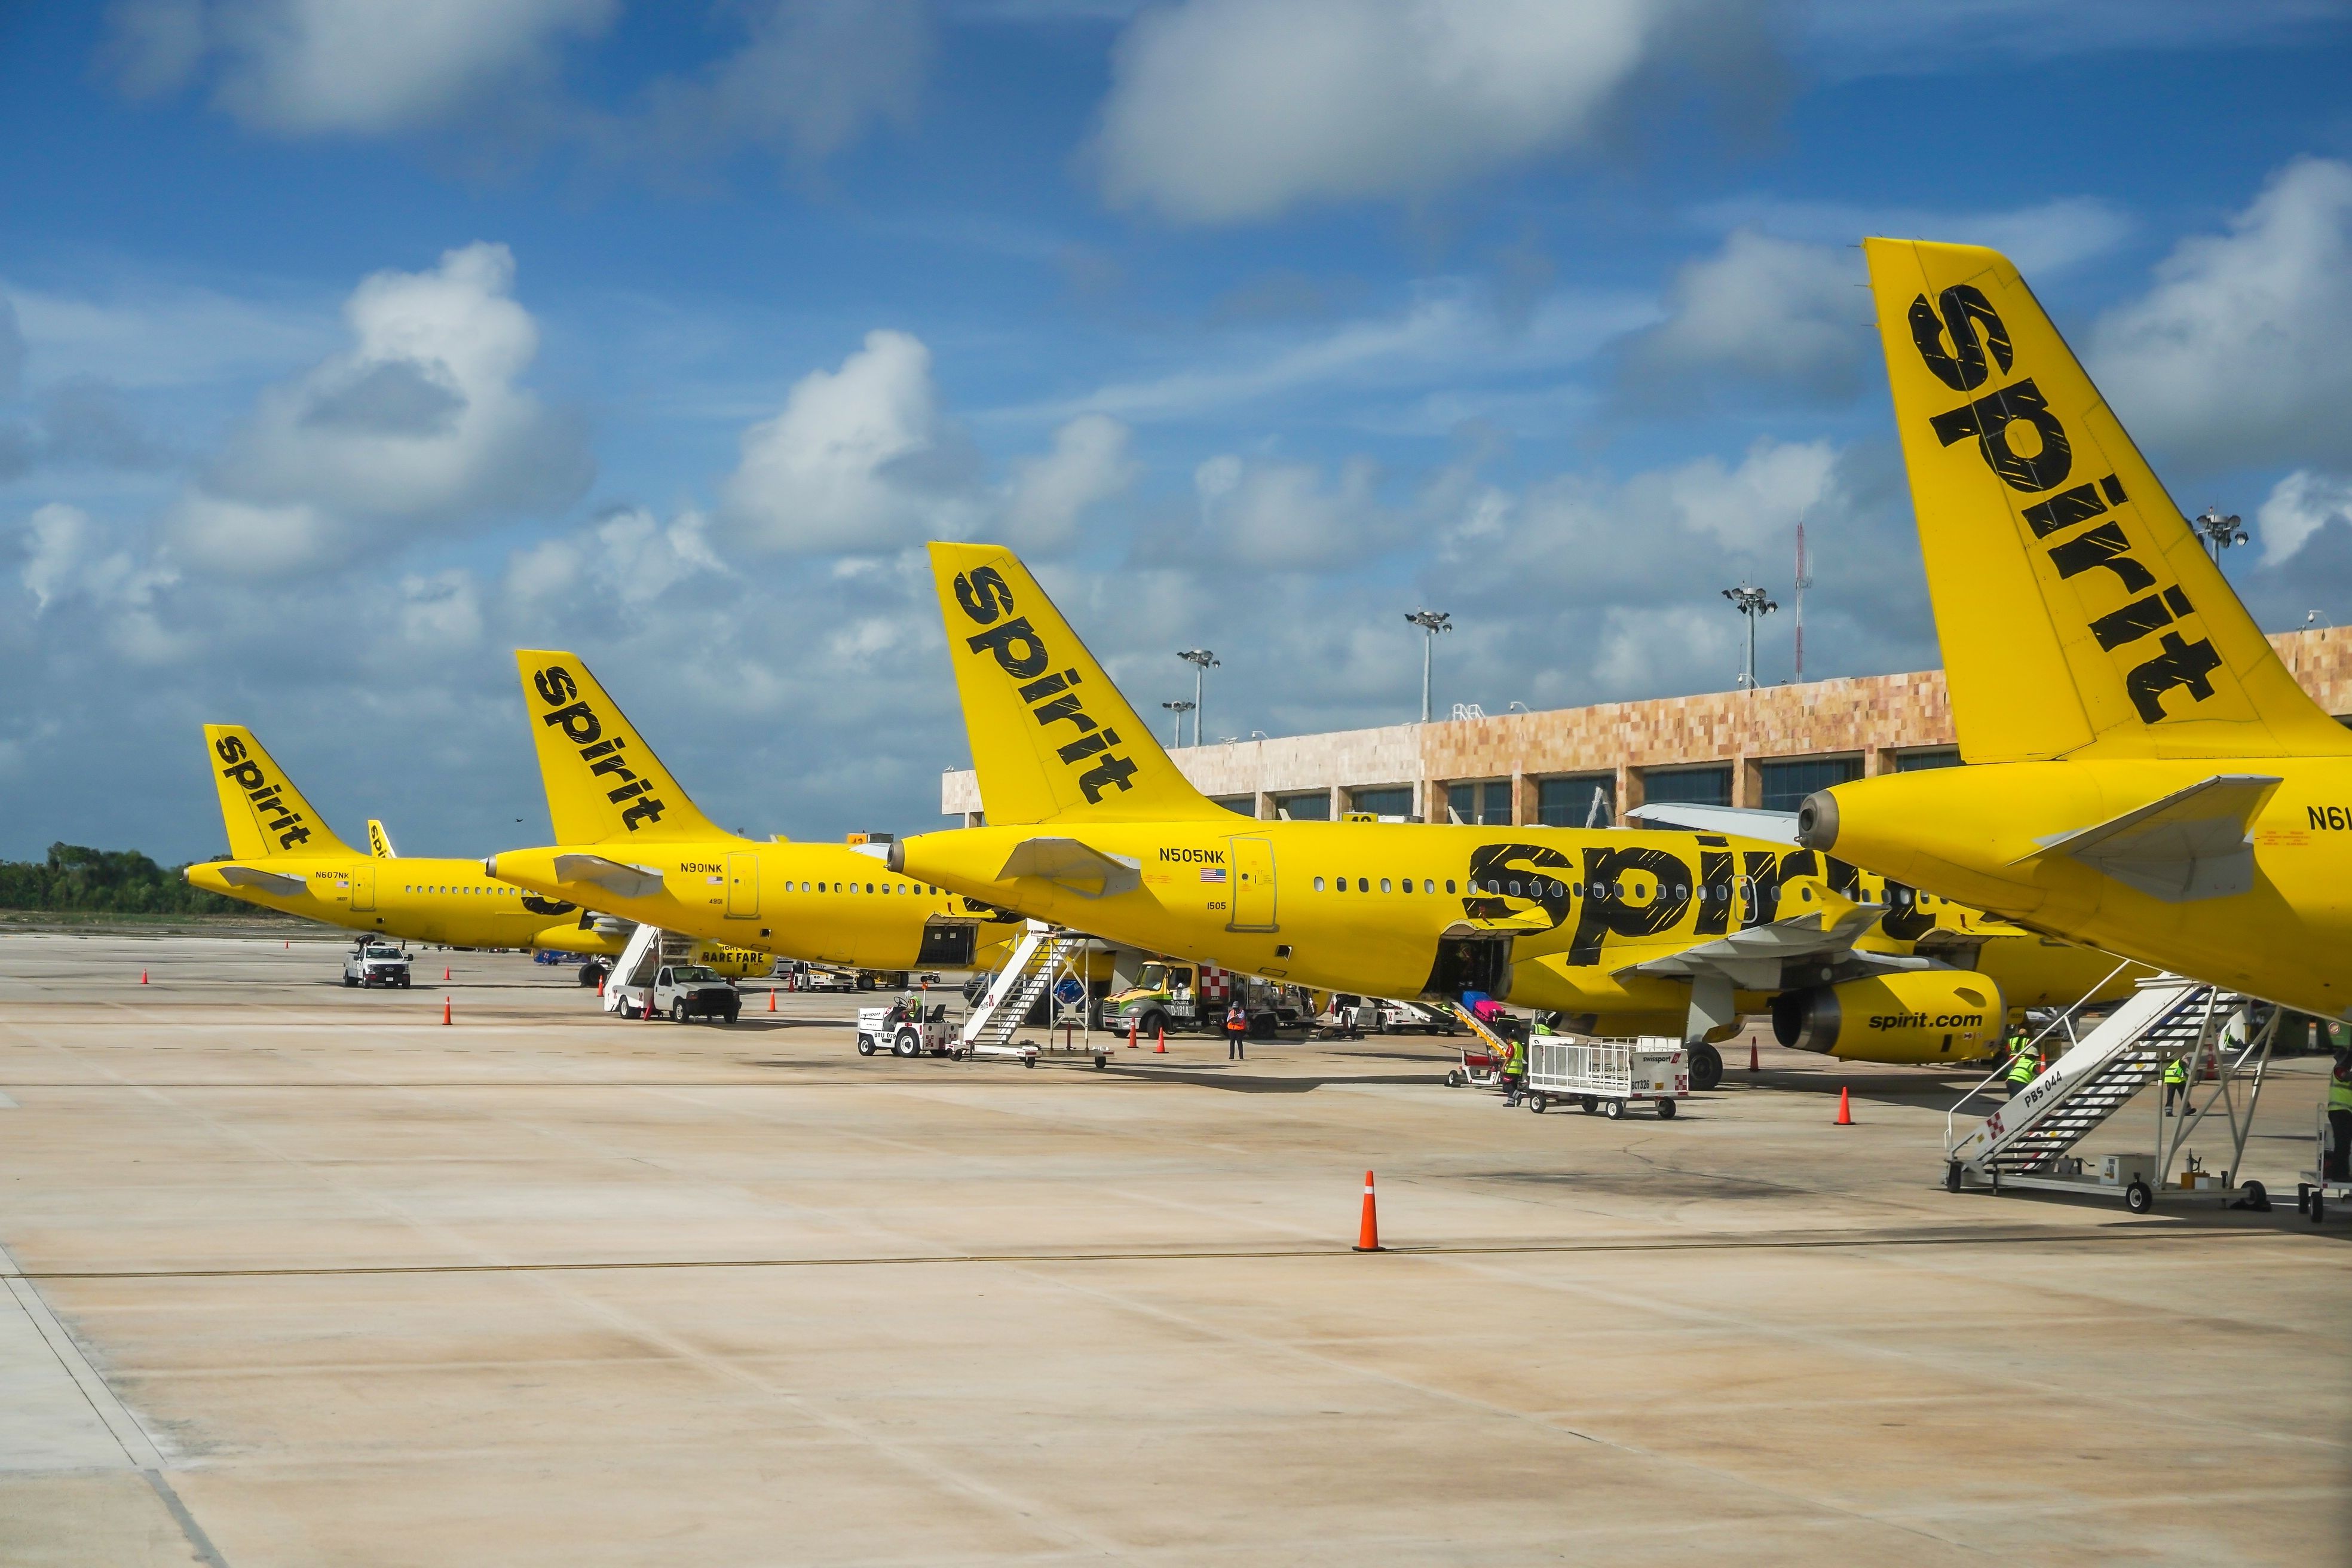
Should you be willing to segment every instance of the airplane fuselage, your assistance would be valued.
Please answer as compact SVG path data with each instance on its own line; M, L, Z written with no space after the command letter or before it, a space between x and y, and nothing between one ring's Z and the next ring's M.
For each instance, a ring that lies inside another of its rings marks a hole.
M207 861L190 866L184 874L190 884L260 907L340 927L459 947L529 948L586 954L617 954L624 940L583 925L578 903L551 900L487 878L478 861L454 858L271 856L252 859Z
M1874 869L1994 911L2012 921L2323 1016L2352 1017L2352 977L2344 971L2352 915L2352 757L2021 762L1883 776L1836 786L1835 852ZM2174 900L2151 894L2044 845L2224 774L2272 776L2283 781L2246 825L2252 877L2244 891Z
M965 968L987 963L992 950L1018 930L1018 925L940 888L887 871L876 859L843 845L729 838L706 843L661 841L546 847L504 851L471 869L552 898L593 901L596 909L670 930L809 962L887 971L924 967Z

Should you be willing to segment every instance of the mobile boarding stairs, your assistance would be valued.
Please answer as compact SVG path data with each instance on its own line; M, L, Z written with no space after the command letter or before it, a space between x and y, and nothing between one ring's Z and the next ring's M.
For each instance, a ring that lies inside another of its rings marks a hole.
M1103 948L1096 938L1032 920L1010 958L992 979L982 997L968 1011L959 1036L956 1057L997 1057L1022 1060L1024 1067L1034 1068L1042 1054L1091 1057L1097 1070L1107 1065L1108 1042L1093 1028L1086 956ZM1032 1040L1016 1040L1041 998L1050 998L1044 1047Z
M1947 1190L2019 1188L2088 1192L2122 1198L2133 1213L2147 1213L2159 1191L2267 1209L2267 1196L2258 1181L2235 1186L2281 1011L2210 985L2167 974L2141 982L2137 990L2081 1039L2074 1038L2070 1016L2061 1015L2034 1043L2063 1034L2070 1047L2008 1103L1981 1115L1982 1107L2002 1086L2011 1058L1957 1101L1947 1119ZM2176 1114L2168 1115L2163 1094L2150 1094L2151 1141L2133 1151L2084 1157L2074 1151L2177 1060L2187 1062L2188 1079ZM2231 1147L2226 1166L2209 1173L2189 1142L2216 1110ZM2185 1155L2183 1182L2173 1184L2174 1166Z

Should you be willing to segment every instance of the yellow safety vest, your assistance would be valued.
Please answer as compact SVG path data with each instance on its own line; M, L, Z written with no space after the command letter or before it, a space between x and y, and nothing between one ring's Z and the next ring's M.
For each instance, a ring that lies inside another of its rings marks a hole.
M2039 1072L2038 1058L2029 1050L2020 1049L2007 1072L2008 1080L2014 1082L2030 1082Z
M2184 1084L2189 1077L2185 1059L2176 1058L2166 1066L2163 1074L2163 1082L2168 1085Z
M1524 1066L1524 1051L1521 1043L1515 1039L1509 1041L1506 1059L1506 1072L1515 1074L1522 1072Z
M2352 1083L2331 1075L2328 1087L2327 1107L2331 1111L2338 1110L2352 1110Z

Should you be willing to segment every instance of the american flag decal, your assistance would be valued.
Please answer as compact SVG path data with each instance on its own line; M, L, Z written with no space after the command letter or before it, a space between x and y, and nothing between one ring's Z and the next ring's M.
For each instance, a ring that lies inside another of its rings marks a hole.
M1226 879L1226 873L1223 868L1203 868L1200 873L1200 880L1205 883L1223 883Z

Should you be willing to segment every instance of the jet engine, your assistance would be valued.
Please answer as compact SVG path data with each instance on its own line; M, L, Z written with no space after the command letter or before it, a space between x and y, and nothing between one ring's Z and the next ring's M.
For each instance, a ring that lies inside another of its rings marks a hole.
M1896 1063L1953 1062L1986 1056L1998 1047L2005 1020L2005 1003L1997 984L1981 973L1941 970L1899 972L1778 994L1771 1008L1775 1038L1782 1045L1848 1059Z

